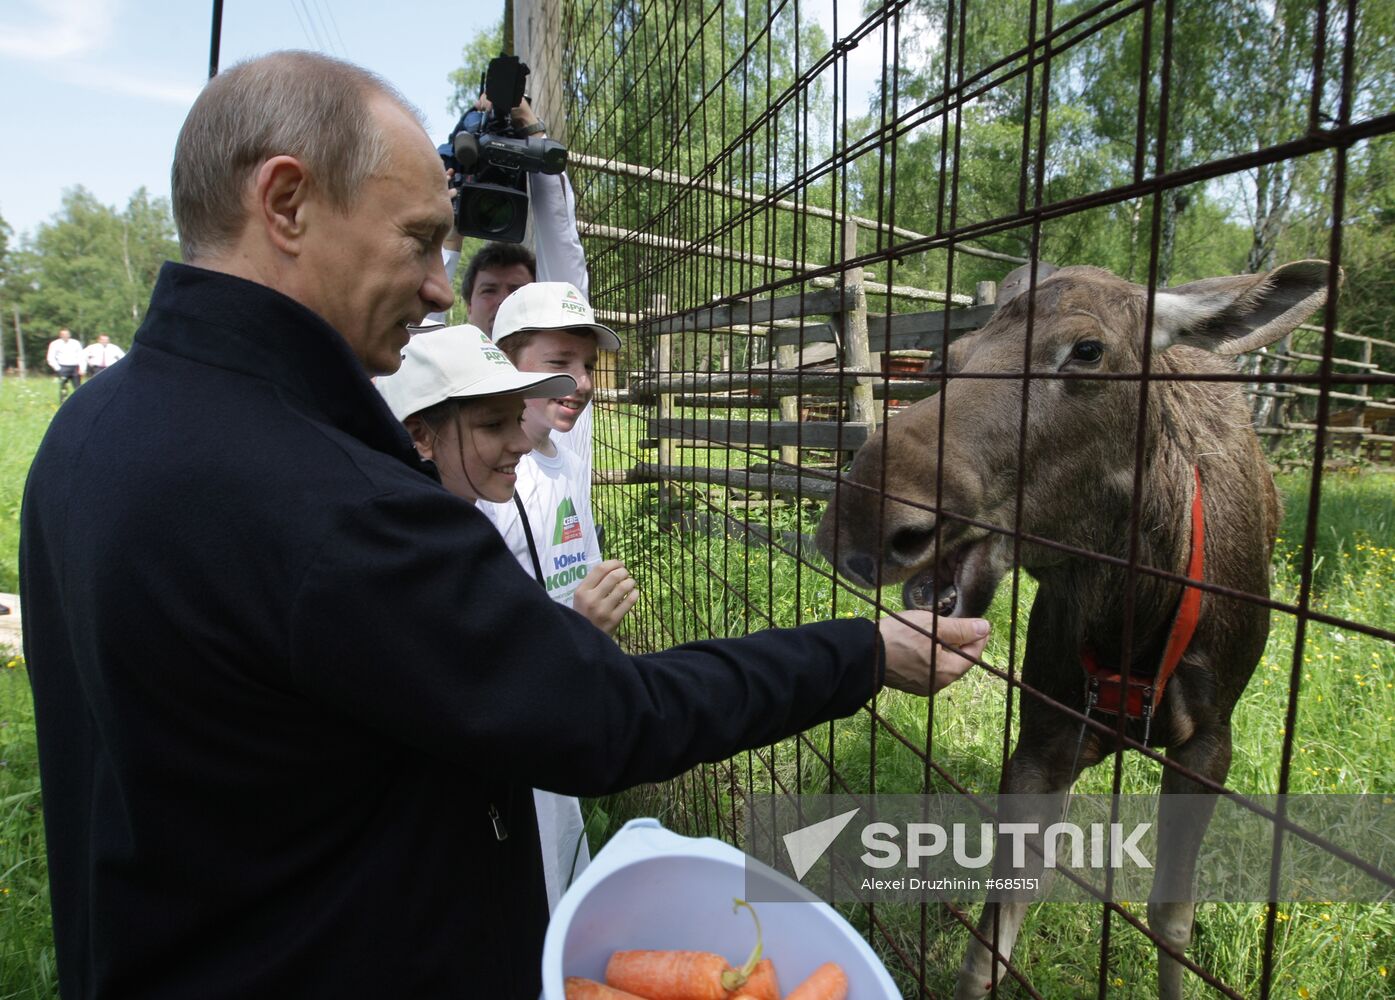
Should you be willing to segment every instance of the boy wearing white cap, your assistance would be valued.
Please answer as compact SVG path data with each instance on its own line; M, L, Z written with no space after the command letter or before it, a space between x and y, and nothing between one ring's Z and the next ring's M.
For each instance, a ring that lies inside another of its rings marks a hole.
M634 581L620 560L600 561L599 544L591 515L589 474L575 453L558 447L551 433L570 431L590 402L593 392L592 377L599 349L618 350L621 343L614 331L596 322L591 307L576 287L566 282L534 282L517 289L500 304L493 323L492 340L522 372L569 375L576 381L573 392L529 399L522 422L535 450L519 464L517 493L513 504L482 504L479 509L493 521L522 565L534 572L554 599L571 605L582 586L616 612L616 624L636 603L638 596Z

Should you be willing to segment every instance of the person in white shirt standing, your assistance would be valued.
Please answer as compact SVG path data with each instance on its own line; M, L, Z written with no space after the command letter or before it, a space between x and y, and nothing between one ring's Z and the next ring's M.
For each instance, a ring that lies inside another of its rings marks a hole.
M80 386L86 370L86 360L82 343L72 336L71 331L63 327L58 333L58 337L50 343L47 353L47 364L59 377L59 399L61 403L70 387Z
M124 350L117 345L111 343L108 335L100 334L95 343L89 345L84 351L86 372L93 376L111 366L125 356Z

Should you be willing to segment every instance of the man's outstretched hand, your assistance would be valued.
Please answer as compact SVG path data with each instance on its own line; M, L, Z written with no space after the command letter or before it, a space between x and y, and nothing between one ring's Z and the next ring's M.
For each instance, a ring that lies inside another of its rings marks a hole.
M878 623L886 655L885 683L889 687L919 695L933 694L964 675L973 664L968 656L980 658L987 641L990 625L986 620L938 617L924 610L907 610L896 615L882 618ZM938 646L929 638L933 626L937 629Z

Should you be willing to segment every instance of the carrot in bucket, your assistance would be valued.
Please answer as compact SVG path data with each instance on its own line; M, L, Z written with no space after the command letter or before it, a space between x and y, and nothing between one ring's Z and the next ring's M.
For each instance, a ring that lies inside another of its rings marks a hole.
M633 994L581 977L567 977L564 982L565 1000L644 1000L644 998L638 998Z
M845 1000L848 993L848 981L844 972L837 964L829 962L820 966L803 982L788 994L785 1000Z
M778 980L773 963L767 958L760 961L745 984L737 992L730 995L729 1000L782 1000Z
M740 968L732 968L722 956L709 952L674 950L636 950L615 952L607 964L605 976L607 985L653 1000L727 1000L728 994L742 989L751 978L761 959L762 935L758 916L747 902L737 899L732 912L746 906L756 924L757 940L752 953Z

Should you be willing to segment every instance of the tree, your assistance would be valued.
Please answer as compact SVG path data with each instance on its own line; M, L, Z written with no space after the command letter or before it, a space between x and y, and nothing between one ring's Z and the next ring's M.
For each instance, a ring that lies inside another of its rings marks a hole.
M179 257L170 207L166 199L152 199L143 187L134 193L123 211L102 204L82 186L65 191L62 208L49 222L43 223L16 254L8 283L20 303L28 357L40 358L58 328L66 326L84 343L103 333L125 347L142 320L162 262Z
M7 339L9 332L8 320L12 314L13 292L10 279L10 240L14 232L1 215L0 218L0 344L6 345L0 351L0 371L4 366L4 359L11 353L10 346L11 342Z
M0 218L0 291L4 290L7 285L9 270L9 263L8 258L10 241L13 235L13 230L1 215Z
M505 53L505 23L509 16L507 9L499 23L489 28L480 29L470 41L463 47L460 67L450 72L447 77L453 88L449 106L454 114L462 115L473 106L481 91L480 84L489 62L492 58Z

